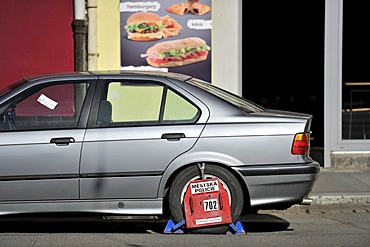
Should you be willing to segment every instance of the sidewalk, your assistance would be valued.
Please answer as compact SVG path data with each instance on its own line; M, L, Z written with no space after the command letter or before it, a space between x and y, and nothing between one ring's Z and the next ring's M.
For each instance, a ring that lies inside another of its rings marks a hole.
M290 214L288 213L297 214L304 213L308 214L313 213L327 213L354 212L352 213L361 212L370 212L370 168L358 169L347 169L325 168L322 167L318 176L318 179L314 185L313 189L308 197L313 200L311 205L294 205L286 210L285 211L277 210L261 210L260 213L269 214Z
M347 169L325 168L321 168L318 178L309 197L313 199L312 205L326 205L333 204L354 203L367 205L370 209L370 169Z

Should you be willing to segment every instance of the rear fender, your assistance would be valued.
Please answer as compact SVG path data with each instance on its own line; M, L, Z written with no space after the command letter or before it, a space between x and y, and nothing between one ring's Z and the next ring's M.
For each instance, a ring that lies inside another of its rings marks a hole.
M171 177L177 170L182 168L189 164L206 163L215 163L222 164L229 167L237 165L243 165L240 161L230 156L221 153L211 152L197 152L193 153L189 153L182 155L174 160L167 168L164 172L161 180L158 192L158 197L160 198L164 197L166 185Z

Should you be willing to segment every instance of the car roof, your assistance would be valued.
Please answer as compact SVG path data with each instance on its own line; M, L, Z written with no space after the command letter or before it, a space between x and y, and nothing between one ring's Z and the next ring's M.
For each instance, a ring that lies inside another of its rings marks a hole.
M86 76L102 76L113 75L111 76L120 75L148 75L166 78L170 78L175 79L182 81L190 80L193 77L189 75L170 72L156 71L152 71L130 70L98 70L96 71L92 71L70 72L66 72L47 74L43 74L25 77L24 79L27 81L32 81L41 79L46 78L65 77Z

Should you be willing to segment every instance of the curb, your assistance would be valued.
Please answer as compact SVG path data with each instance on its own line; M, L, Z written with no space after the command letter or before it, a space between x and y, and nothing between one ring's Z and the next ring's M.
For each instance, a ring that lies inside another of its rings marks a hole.
M294 205L289 208L285 210L260 210L259 213L268 214L308 214L321 213L319 214L328 213L347 213L349 212L354 213L358 213L362 212L366 213L370 213L370 195L322 195L310 196L309 198L313 200L310 205Z
M332 196L334 195L328 196L323 195L321 196L310 196L310 198L314 200L310 206L319 205L336 205L351 204L366 205L370 206L370 195L350 195Z

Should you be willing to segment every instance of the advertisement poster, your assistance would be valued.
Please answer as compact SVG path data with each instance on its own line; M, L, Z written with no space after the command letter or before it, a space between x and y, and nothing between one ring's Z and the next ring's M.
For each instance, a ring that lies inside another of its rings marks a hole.
M212 33L212 24L211 15L212 11L211 0L175 0L139 1L128 1L120 0L120 13L121 23L120 27L121 37L121 69L146 70L157 70L181 73L186 74L211 82L211 55L212 45L211 41Z

